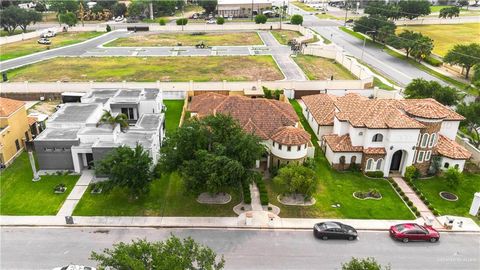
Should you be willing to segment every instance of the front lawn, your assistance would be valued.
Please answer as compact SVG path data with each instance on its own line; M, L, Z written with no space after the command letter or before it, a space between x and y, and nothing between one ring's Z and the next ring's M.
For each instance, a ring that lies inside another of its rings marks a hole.
M230 46L253 45L263 45L263 43L259 36L256 32L216 33L166 33L144 34L136 34L132 36L118 39L104 45L110 47L145 47L168 46L176 46L179 42L184 46L194 46L202 41L208 46Z
M63 203L79 178L79 176L70 175L60 176L56 175L42 176L40 181L36 182L32 182L33 174L30 165L27 153L22 153L14 162L10 167L0 172L1 176L0 191L0 215L55 215L61 207ZM66 192L62 194L54 194L53 188L61 183L65 184L67 188Z
M41 81L45 82L52 81L86 82L90 80L108 82L133 81L147 82L158 81L220 81L224 80L231 81L253 81L260 80L264 81L279 80L284 78L272 56L197 56L193 57L75 57L58 57L9 71L9 80L14 81Z
M228 204L222 205L211 205L201 204L196 201L197 196L185 190L184 184L182 178L176 173L164 175L159 179L153 181L151 185L150 194L142 196L138 200L131 199L125 189L116 188L109 193L95 194L90 194L91 188L88 189L76 207L73 214L76 216L184 216L203 216L232 217L237 216L233 211L233 207L241 201L238 190L230 190L228 194L232 195L232 200Z
M167 109L165 113L165 117L166 133L170 133L174 131L178 128L184 103L184 100L164 100L163 102Z
M30 54L47 50L47 45L42 45L37 43L38 38L34 38L16 42L0 45L0 61L2 61L19 57ZM66 33L57 33L57 36L50 39L52 43L49 47L52 49L69 45L79 43L98 36L104 33L96 32L68 32Z
M272 34L280 44L285 45L287 45L288 41L299 37L303 35L301 33L297 31L285 30L273 30L269 32L273 33Z
M356 80L357 78L350 72L345 68L338 63L331 59L308 55L298 55L293 58L310 80L325 80L329 79L333 76L333 80Z
M363 219L398 219L405 220L414 219L414 216L396 193L387 180L381 179L373 179L367 178L360 173L344 172L338 172L330 168L328 162L319 148L317 148L316 169L320 184L316 193L313 197L316 199L316 204L312 206L286 206L279 203L276 198L278 194L279 188L271 180L266 181L269 192L270 202L281 208L280 217L302 218L340 218ZM380 200L360 200L353 197L352 194L357 191L368 191L371 189L375 189L379 191L383 198ZM332 208L336 204L340 204L340 208Z
M428 179L420 179L414 181L414 185L424 194L427 199L440 214L441 215L452 215L474 218L468 214L475 192L480 192L480 174L463 174L463 179L457 188L449 188L444 177L436 177ZM448 201L441 198L439 194L441 191L445 191L453 193L458 196L458 201ZM475 221L479 222L480 220L478 219Z
M292 4L303 10L308 12L312 12L316 11L315 8L312 7L304 3L296 1L292 1L291 4Z

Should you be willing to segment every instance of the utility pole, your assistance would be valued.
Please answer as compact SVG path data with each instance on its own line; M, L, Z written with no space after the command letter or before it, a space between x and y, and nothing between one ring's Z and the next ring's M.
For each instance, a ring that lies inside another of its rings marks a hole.
M347 24L347 20L348 8L348 0L346 0L345 3L345 15L344 26L348 25Z
M254 18L253 17L254 1L255 0L252 0L251 15L251 20L253 21Z

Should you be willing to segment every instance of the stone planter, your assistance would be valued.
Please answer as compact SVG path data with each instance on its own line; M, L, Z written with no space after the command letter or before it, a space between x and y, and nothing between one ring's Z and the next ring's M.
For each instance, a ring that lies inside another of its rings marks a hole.
M458 196L450 192L445 191L441 191L440 193L439 191L439 196L443 199L445 200L455 202L453 201L458 201Z

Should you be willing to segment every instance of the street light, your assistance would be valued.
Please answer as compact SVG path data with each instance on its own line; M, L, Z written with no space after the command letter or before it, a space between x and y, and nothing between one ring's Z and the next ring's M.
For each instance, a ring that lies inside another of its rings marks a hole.
M363 61L364 52L366 43L366 37L364 37L364 40L362 50L361 57L361 61ZM377 31L367 31L366 30L365 35L368 35L368 33L374 33Z

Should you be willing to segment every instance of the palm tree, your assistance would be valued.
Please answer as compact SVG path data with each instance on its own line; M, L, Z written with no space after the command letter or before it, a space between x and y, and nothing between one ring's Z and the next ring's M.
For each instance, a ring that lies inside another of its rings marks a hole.
M102 116L98 122L97 123L97 127L101 124L109 124L112 126L112 130L114 128L116 124L119 124L122 131L125 129L129 128L128 120L127 122L128 117L124 114L120 113L115 116L112 115L110 111L104 110L104 112Z

